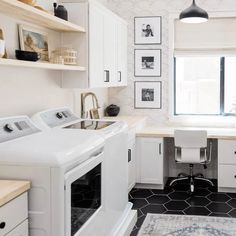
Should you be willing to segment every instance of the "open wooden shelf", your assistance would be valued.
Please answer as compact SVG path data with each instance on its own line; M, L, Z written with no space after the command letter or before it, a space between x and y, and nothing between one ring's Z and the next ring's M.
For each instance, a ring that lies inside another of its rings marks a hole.
M82 27L64 20L54 16L48 13L41 10L35 8L31 6L18 1L19 0L0 0L0 12L8 15L15 18L31 23L50 29L57 31L66 32L85 32L85 29Z
M24 61L13 59L0 59L0 66L13 66L20 67L33 68L46 69L50 70L69 71L85 71L86 69L85 67L70 65L55 64L44 62L38 62Z

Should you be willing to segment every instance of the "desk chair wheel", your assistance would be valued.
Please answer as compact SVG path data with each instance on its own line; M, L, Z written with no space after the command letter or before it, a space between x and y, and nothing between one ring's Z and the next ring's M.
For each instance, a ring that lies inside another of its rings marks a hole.
M190 177L190 192L193 193L194 191L194 181L193 177Z

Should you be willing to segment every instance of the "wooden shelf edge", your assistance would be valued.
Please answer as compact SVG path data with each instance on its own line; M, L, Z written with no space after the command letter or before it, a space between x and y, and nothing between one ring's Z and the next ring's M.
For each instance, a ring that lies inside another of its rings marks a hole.
M41 10L35 8L31 6L24 3L20 2L17 0L0 0L0 11L1 13L9 15L11 17L17 18L34 24L57 31L66 32L80 32L84 33L85 29L82 27L67 21L61 19Z
M86 69L86 68L81 66L75 65L68 65L56 64L40 62L35 62L12 59L0 59L0 66L8 66L25 67L30 68L47 69L51 70L70 71L85 71Z

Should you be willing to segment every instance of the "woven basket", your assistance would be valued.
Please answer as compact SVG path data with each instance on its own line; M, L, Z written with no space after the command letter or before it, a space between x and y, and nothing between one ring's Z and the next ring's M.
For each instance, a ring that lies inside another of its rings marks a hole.
M77 53L78 55L77 51L73 50L74 49L64 48L60 48L53 51L53 52L55 56L62 56L64 60L64 64L69 65L76 65L77 63Z

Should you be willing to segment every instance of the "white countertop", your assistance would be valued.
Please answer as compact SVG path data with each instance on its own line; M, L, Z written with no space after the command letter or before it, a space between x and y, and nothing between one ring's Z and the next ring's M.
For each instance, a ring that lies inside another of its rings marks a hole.
M208 133L208 138L225 139L236 140L236 128L209 128L203 127L205 128L197 127L164 127L149 126L145 127L141 130L136 133L136 136L139 137L173 137L174 135L174 130L178 129L187 130L206 130Z
M130 129L134 128L137 125L142 122L145 122L147 118L144 116L118 116L114 117L103 117L102 119L110 120L114 120L126 122L129 128Z

